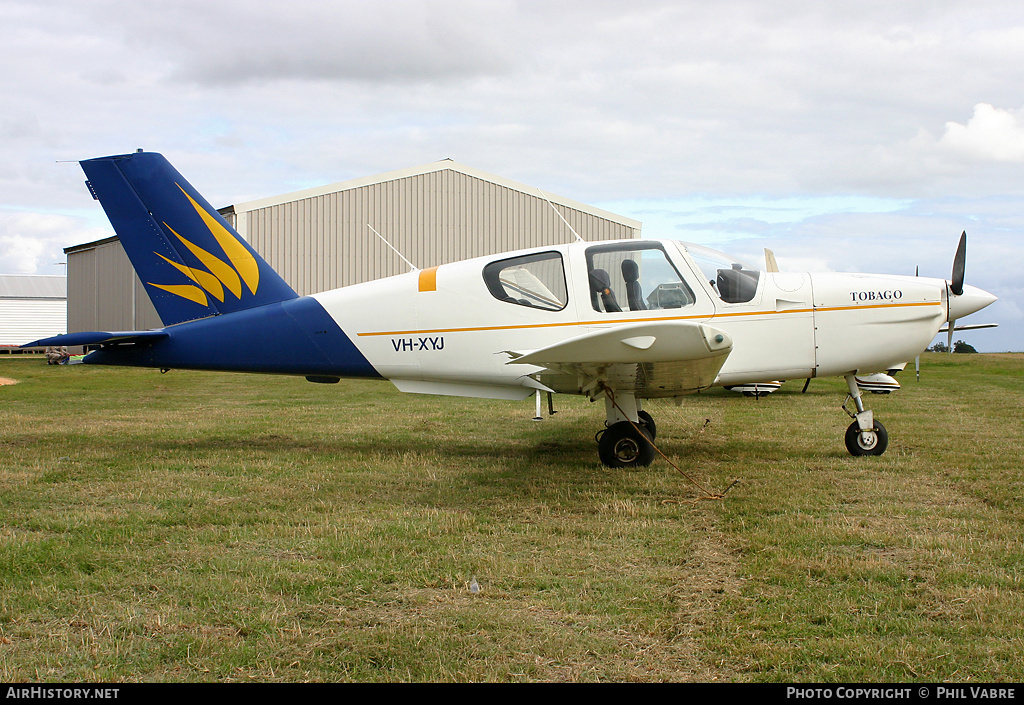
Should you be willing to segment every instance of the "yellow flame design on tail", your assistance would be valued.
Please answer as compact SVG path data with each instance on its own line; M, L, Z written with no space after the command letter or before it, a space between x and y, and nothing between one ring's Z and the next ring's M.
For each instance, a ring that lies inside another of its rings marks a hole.
M206 269L185 266L156 253L160 257L184 274L198 285L165 285L146 282L150 285L204 306L208 306L207 292L222 303L225 299L225 289L239 299L243 296L242 283L253 295L257 292L259 281L259 270L257 261L241 242L214 217L203 208L178 185L223 251L227 258L227 262L185 238L164 222L165 227L181 241Z
M210 214L206 211L182 189L188 199L197 212L201 216L211 233L218 242L239 275L253 294L257 291L259 280L259 273L258 264L255 259L242 243L225 228Z
M194 281L220 301L224 301L224 290L219 279L215 276L206 271L192 268L182 265L156 253L160 257ZM192 285L182 285L188 287Z

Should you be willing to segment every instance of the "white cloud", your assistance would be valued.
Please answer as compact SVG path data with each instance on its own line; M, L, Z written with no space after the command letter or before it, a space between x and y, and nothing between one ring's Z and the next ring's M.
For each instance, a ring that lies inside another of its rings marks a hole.
M65 215L0 210L0 272L24 274L65 274L63 247L87 242L110 236L112 232L106 229L89 227L84 219Z
M981 103L975 106L974 113L966 125L953 122L946 122L945 132L939 141L940 146L968 159L1004 162L1024 162L1024 111L1013 111L1000 109L986 103Z
M506 31L515 14L515 4L506 0L446 0L438 3L419 0L390 0L386 2L297 0L287 5L257 0L153 0L144 4L119 2L94 3L86 12L94 22L109 25L117 42L145 57L160 58L152 66L162 66L171 82L200 84L221 89L248 84L267 85L282 81L381 81L408 84L423 80L443 80L499 72L508 63Z

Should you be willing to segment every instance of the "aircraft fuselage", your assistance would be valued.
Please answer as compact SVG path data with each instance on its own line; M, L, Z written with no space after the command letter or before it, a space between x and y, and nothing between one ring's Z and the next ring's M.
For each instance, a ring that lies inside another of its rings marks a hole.
M887 370L916 356L928 345L947 318L945 280L881 275L759 272L755 290L748 302L726 303L679 242L656 241L693 296L686 306L655 309L608 311L595 309L590 292L586 250L593 247L608 248L609 244L578 243L467 260L314 295L378 373L405 390L455 394L478 391L480 396L526 397L541 383L560 392L575 392L570 379L559 379L540 368L525 370L511 362L505 351L531 351L580 335L625 324L684 321L706 324L729 334L734 344L714 383L723 385ZM557 254L564 265L566 300L561 308L543 308L499 299L486 287L483 268L497 260L507 261L539 252ZM672 396L692 390L639 389L640 397ZM655 241L622 241L625 248Z

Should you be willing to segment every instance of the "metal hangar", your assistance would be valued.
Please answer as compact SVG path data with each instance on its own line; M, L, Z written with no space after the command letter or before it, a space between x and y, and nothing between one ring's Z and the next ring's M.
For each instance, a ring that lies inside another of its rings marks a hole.
M639 238L642 223L448 160L229 206L219 212L301 296L406 272L410 268L383 240L420 269L468 258L574 240L573 229L588 241ZM68 265L68 330L141 330L163 326L116 236L65 249Z

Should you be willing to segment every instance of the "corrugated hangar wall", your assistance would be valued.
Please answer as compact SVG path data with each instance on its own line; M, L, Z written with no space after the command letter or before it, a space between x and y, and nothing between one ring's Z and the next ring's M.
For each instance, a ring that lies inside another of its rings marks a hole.
M123 330L141 330L163 327L159 317L118 239L114 237L65 249L67 264L68 290L67 311L69 332L96 330L116 331Z
M308 294L407 272L410 268L376 235L374 229L418 268L517 249L572 241L574 236L562 217L586 240L607 240L639 237L640 223L540 192L448 161L403 172L394 172L369 183L344 183L256 202L234 206L234 226L300 294Z
M219 211L301 296L409 271L409 267L372 231L372 227L418 268L517 249L569 242L575 237L562 218L587 241L640 237L639 223L447 160L428 165L226 207ZM138 330L162 326L116 237L67 249L69 286L69 330Z

